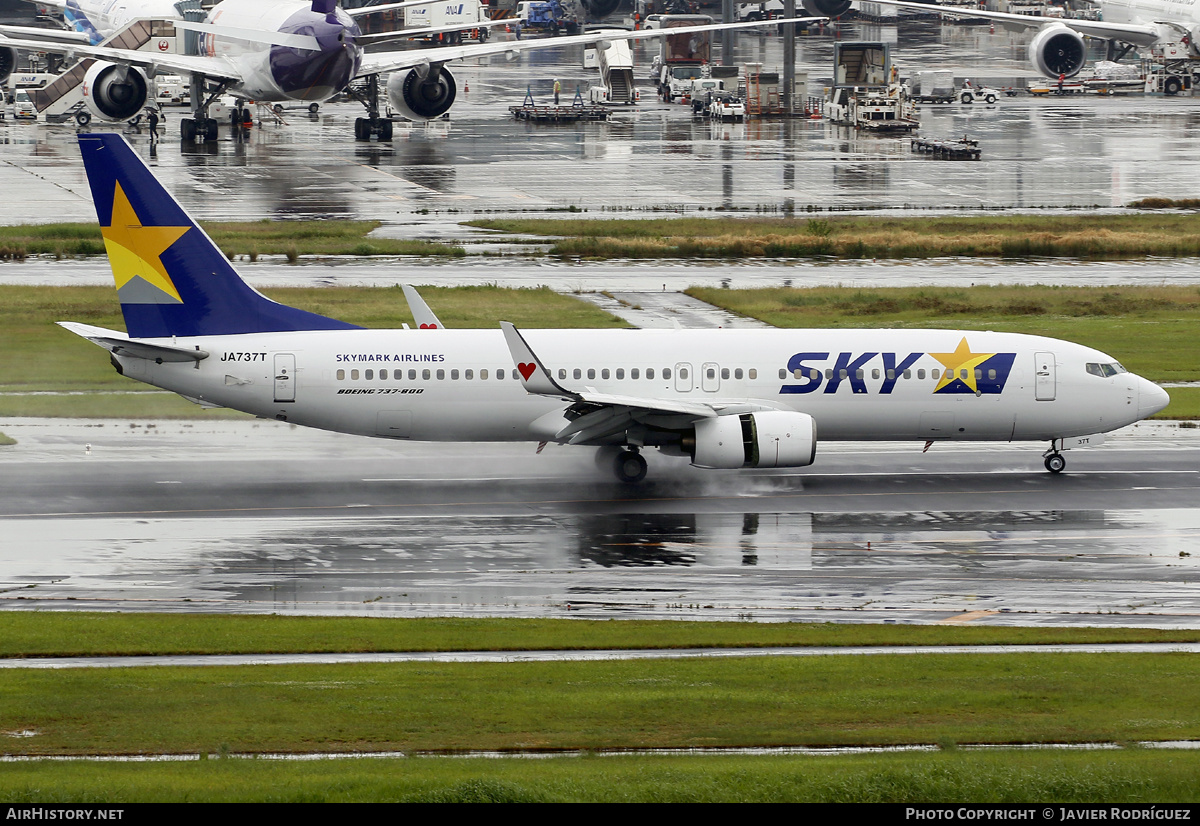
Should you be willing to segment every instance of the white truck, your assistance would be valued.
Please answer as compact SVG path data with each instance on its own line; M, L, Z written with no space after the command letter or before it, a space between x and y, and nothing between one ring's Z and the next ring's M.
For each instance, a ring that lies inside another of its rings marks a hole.
M456 44L466 39L473 39L483 42L487 40L490 29L479 24L491 21L486 6L481 0L461 0L461 2L434 2L427 5L405 8L405 28L445 28L461 26L460 30L443 32L423 39L439 43Z
M734 22L750 22L771 19L784 16L784 3L780 0L767 0L766 2L756 3L740 3L734 6Z

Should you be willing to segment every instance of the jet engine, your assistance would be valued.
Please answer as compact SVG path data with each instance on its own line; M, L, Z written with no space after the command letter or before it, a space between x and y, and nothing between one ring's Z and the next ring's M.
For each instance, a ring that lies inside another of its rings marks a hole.
M84 100L88 109L95 115L111 122L125 121L139 114L146 104L149 88L146 76L139 68L106 62L95 62L85 76L83 87Z
M17 56L16 50L10 47L0 47L0 85L3 85L7 80L16 66Z
M454 102L456 95L456 86L453 76L443 65L414 68L406 72L393 72L389 78L387 88L388 99L393 107L410 120L417 121L432 120L446 113Z
M802 8L807 16L836 18L844 14L852 7L851 0L802 0Z
M1048 77L1057 78L1061 75L1067 77L1073 77L1081 70L1086 61L1086 49L1082 35L1063 25L1049 25L1040 30L1029 44L1029 58L1036 68Z
M816 442L815 420L807 414L783 411L765 411L734 416L729 415L703 419L695 424L694 443L683 445L691 453L693 465L710 468L773 467L802 467L812 464L815 458Z
M586 10L588 20L599 20L615 12L621 3L621 0L583 0L583 4Z

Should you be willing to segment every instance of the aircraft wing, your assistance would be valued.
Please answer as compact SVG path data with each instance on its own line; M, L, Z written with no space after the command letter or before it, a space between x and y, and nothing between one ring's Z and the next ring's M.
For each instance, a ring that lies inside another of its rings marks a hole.
M53 51L73 57L89 57L142 68L152 71L156 69L168 69L181 73L200 72L213 79L241 82L243 78L241 71L230 60L220 57L209 57L140 51L82 44L13 38L0 34L0 46L33 51Z
M700 25L635 31L615 30L592 31L576 35L464 45L421 50L384 52L365 55L360 70L361 76L415 67L419 65L439 63L498 54L515 54L522 51L619 40L640 40L680 34L771 26L787 23L810 23L829 19L824 17L803 17L728 24L717 23Z
M0 35L20 38L25 37L32 39L44 39L49 43L55 44L72 43L90 43L88 36L84 33L66 29L25 26L11 25L5 24L0 26Z
M569 403L561 419L555 413L552 432L554 440L572 445L589 444L602 444L606 438L624 430L633 423L654 420L659 426L686 427L701 419L759 411L780 409L770 405L747 400L734 401L720 400L697 402L680 399L651 398L598 392L589 387L578 390L571 390L561 385L532 350L519 331L509 321L500 323L515 365L526 391L532 394L561 399Z
M924 12L935 10L944 15L993 20L1006 26L1035 29L1050 25L1062 25L1083 35L1100 39L1115 40L1146 47L1156 42L1159 37L1158 27L1152 25L1128 23L1109 23L1098 21L1040 17L1008 13L934 7L927 4L908 2L901 0L869 0L873 3Z

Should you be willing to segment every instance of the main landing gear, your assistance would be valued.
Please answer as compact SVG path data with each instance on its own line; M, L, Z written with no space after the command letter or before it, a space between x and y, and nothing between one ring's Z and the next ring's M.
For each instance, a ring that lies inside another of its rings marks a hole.
M635 484L642 481L646 477L648 467L645 459L636 448L621 451L616 455L613 466L614 471L619 481L628 484Z
M367 75L365 86L359 88L347 87L347 92L365 106L369 117L355 119L354 130L355 141L369 141L373 135L380 142L390 142L393 138L393 123L390 118L381 116L379 103L380 97L378 74Z

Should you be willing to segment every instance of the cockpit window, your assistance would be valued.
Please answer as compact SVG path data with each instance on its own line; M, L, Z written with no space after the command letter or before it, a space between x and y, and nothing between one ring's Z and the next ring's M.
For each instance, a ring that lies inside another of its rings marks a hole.
M1128 371L1118 363L1114 362L1112 363L1086 363L1086 369L1087 373L1101 377L1111 377Z

